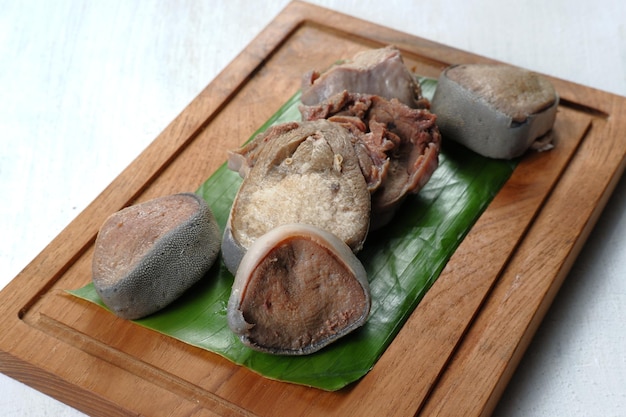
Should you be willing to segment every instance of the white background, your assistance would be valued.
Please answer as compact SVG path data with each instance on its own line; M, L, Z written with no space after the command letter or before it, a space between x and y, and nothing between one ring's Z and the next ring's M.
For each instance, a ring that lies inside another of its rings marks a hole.
M289 1L158 1L0 0L0 206L0 288L4 287L29 262L135 158L232 59L276 16ZM498 416L623 416L626 409L626 215L626 182L622 181L569 275L494 414ZM425 38L567 80L626 96L626 3L621 0L536 0L522 1L484 0L374 1L318 0L310 2ZM74 416L80 413L0 373L0 416Z

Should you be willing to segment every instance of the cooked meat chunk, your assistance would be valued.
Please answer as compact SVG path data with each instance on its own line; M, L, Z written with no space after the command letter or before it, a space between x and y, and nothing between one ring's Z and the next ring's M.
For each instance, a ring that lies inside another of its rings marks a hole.
M256 137L252 143L233 153L230 159L235 160L233 168L246 175L233 203L222 243L223 257L229 270L235 273L242 256L256 239L279 225L290 223L303 223L313 225L335 234L355 251L360 250L365 240L369 227L371 200L352 141L352 133L340 125L326 120L292 123L277 126Z
M228 306L228 320L230 328L240 337L243 343L257 350L276 354L291 355L309 354L318 350L364 324L368 316L370 308L369 287L363 267L349 247L334 235L309 225L294 224L277 227L255 241L245 255L237 272Z
M441 73L432 104L432 110L438 115L438 123L443 135L486 157L508 159L519 157L539 142L540 149L551 148L551 144L547 133L551 130L556 118L559 101L559 96L548 79L530 71L502 64L467 64L448 67Z
M206 202L198 195L191 193L182 193L158 198L125 208L109 216L100 229L94 247L92 266L92 278L94 286L101 299L113 313L124 319L138 319L154 313L168 305L204 276L217 258L220 246L220 231L212 212Z
M383 48L364 51L354 56L354 58L333 66L325 72L310 71L303 76L302 83L302 104L307 105L316 105L343 91L376 95L389 99L395 98L410 107L418 108L423 107L428 107L428 101L422 98L420 86L405 65L399 50L391 46Z
M376 229L387 223L407 194L416 193L425 185L438 165L438 159L441 143L441 136L436 124L436 116L426 109L412 109L395 99L389 100L374 95L349 93L344 91L332 97L320 105L312 106L301 106L301 112L304 120L326 119L343 125L352 131L358 139L355 145L361 168L372 193L372 209L371 228Z
M358 53L352 60L336 65L323 74L313 71L303 77L300 112L303 121L280 124L269 129L229 156L229 168L238 172L244 179L232 207L222 242L223 260L235 278L228 306L228 324L244 344L258 350L275 354L296 355L312 353L364 324L369 314L370 296L365 270L354 254L361 249L368 231L385 225L408 194L419 192L437 167L441 138L427 99L422 97L419 84L405 66L398 50L392 47Z

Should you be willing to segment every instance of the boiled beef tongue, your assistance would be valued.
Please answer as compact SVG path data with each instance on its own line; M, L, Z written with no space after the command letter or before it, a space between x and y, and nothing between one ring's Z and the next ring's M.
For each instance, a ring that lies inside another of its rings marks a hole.
M313 353L360 327L366 322L371 306L368 280L365 269L349 247L334 235L316 227L303 224L287 224L273 229L256 240L245 254L237 271L228 305L228 325L244 344L256 350L280 355L301 355Z
M356 253L362 248L369 229L371 206L371 198L353 144L353 134L339 124L324 120L279 125L269 129L239 151L235 151L231 156L233 167L245 176L233 203L224 235L222 246L222 255L228 269L234 274L244 254L254 241L277 226L294 223L302 223L312 225L336 235Z
M417 193L428 181L438 166L441 138L436 122L436 116L424 108L416 109L407 106L395 99L388 100L379 96L364 94L343 92L337 94L319 105L301 106L300 110L304 120L316 120L325 119L342 125L352 131L355 137L354 145L358 155L360 165L372 195L371 230L378 229L389 222L400 205L408 194Z
M308 72L302 76L302 93L301 100L304 105L316 105L345 90L351 93L363 93L376 95L389 99L395 98L411 108L428 107L428 101L422 97L420 85L405 65L399 50L393 46L388 46L383 48L362 51L352 58L332 66L327 71L321 72L314 70Z
M372 213L370 230L377 229L387 224L407 195L418 192L424 186L438 166L441 138L436 122L436 116L429 112L430 102L422 96L420 85L405 65L399 50L392 46L363 51L348 60L333 66L323 73L313 71L304 75L302 81L302 94L300 110L303 120L315 120L326 119L341 124L353 132L356 138L354 144L362 171L372 194Z

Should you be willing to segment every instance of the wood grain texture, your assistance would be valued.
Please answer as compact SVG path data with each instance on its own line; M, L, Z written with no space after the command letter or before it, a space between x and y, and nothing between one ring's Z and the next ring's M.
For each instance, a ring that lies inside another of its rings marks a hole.
M447 64L458 62L484 62L488 60L320 8L297 2L291 4L186 108L124 172L1 292L0 314L6 318L0 325L0 370L92 415L192 415L253 416L377 415L459 415L461 403L464 415L488 415L623 170L626 145L622 139L624 99L557 79L552 80L563 100L555 128L557 149L526 158L451 259L444 272L372 371L364 379L340 392L330 393L265 379L219 357L119 319L101 309L65 294L63 289L80 287L89 281L93 243L99 226L109 214L136 202L171 193L195 190L225 159L226 150L239 146L298 89L301 74L312 67L321 68L363 49L391 44L398 46L410 67L420 74L436 77Z

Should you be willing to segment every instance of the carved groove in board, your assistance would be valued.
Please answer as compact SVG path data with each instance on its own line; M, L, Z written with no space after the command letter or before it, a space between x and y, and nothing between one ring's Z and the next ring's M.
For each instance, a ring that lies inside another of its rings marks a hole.
M557 146L560 152L531 154L522 160L507 183L501 190L461 244L438 279L425 296L399 334L372 371L364 377L364 382L371 383L374 387L367 387L381 396L391 398L394 394L386 389L399 389L392 382L397 378L410 380L415 383L406 389L412 392L396 396L393 403L363 402L361 412L370 411L372 415L384 415L385 409L389 407L398 410L417 410L417 415L439 383L455 353L506 268L517 248L522 244L529 229L547 201L589 131L591 120L580 116L570 109L563 109L557 117ZM403 337L404 332L411 335L427 335L426 338ZM455 308L454 319L447 319L451 306ZM483 255L480 263L473 262L477 252ZM355 387L355 391L362 389L360 385ZM542 176L532 175L542 171ZM464 279L472 279L465 285Z
M566 137L572 142L567 145L568 151L565 159L559 163L558 173L550 177L550 181L546 183L545 189L540 193L533 193L541 196L540 200L535 202L536 208L532 211L532 216L528 218L523 229L512 247L508 249L508 255L500 267L498 272L493 279L487 281L484 294L480 302L473 311L471 318L467 322L462 333L458 335L457 342L450 351L446 361L442 363L441 370L437 375L422 402L418 405L416 415L420 414L429 402L434 390L445 376L450 363L454 361L458 351L463 348L465 337L471 330L475 322L480 319L481 313L490 299L494 290L514 260L520 247L525 244L528 235L536 220L541 214L544 207L562 178L586 137L588 137L592 127L592 120L569 119L565 118L565 121L559 120L572 130L572 134ZM513 174L518 176L522 172L517 172Z
M589 114L590 116L597 117L603 119L607 119L609 116L609 114L601 110L573 101L562 98L560 100L560 105L585 113Z
M170 373L146 363L137 358L115 349L44 314L30 315L26 322L33 327L67 343L93 356L103 360L116 367L120 368L156 385L160 386L190 401L196 402L203 407L221 413L227 411L229 415L235 415L245 417L253 416L253 414L220 397Z

